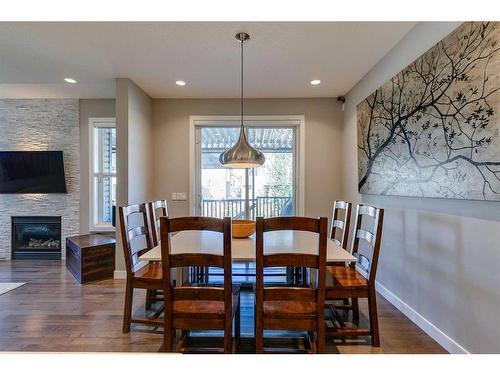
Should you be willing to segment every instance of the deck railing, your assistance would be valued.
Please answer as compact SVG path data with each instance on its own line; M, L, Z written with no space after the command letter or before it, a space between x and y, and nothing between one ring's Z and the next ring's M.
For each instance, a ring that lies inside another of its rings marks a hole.
M283 216L285 206L291 199L291 197L257 197L254 199L249 199L249 205L248 210L245 206L245 199L228 199L216 200L212 199L206 200L202 200L201 204L203 216L217 217L220 218L227 216L231 217L234 219L243 219L247 217L253 220L258 216L267 217Z

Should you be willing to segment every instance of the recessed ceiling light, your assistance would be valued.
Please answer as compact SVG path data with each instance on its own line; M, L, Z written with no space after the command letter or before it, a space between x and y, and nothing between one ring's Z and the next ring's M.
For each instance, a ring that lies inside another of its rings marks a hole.
M187 83L181 80L177 80L176 83L178 86L185 86L186 84Z
M316 79L314 80L313 80L309 83L312 85L318 85L322 82L320 80Z
M78 82L74 79L72 78L71 78L64 78L64 81L68 83L72 83L73 84Z

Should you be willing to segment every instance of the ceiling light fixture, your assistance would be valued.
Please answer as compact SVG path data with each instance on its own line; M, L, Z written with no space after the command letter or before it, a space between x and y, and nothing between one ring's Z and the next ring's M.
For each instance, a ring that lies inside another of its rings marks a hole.
M181 80L177 80L175 83L177 84L175 85L181 86L185 86L186 84L186 82Z
M313 80L309 83L312 85L318 85L322 82L318 79L314 79L316 80Z
M64 81L68 83L74 84L78 82L74 79L72 78L64 78Z
M265 157L262 152L254 148L248 143L244 126L243 117L244 119L244 99L243 95L244 91L243 68L243 58L244 42L250 38L248 34L240 31L235 37L241 45L241 124L239 138L238 140L231 148L220 154L219 159L220 162L223 166L231 168L254 168L263 165L265 161Z

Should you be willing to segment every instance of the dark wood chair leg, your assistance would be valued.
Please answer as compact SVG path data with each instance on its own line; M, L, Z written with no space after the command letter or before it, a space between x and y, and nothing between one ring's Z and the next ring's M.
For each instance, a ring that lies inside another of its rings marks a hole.
M130 331L130 321L132 312L133 296L133 291L132 280L131 278L127 278L126 284L125 299L124 304L123 327L123 333L129 333Z
M164 331L163 338L163 347L162 345L163 352L171 352L172 350L172 346L173 342L172 337L173 339L172 330L170 324L171 323L164 320L164 324L163 327Z
M254 329L255 343L255 349L257 354L259 354L263 353L263 330L262 323L261 319L256 316L255 319Z
M232 332L233 320L231 316L226 316L225 322L224 337L224 353L227 354L232 354L233 348L233 339Z
M379 329L378 322L377 304L376 299L376 292L374 288L370 288L369 293L368 301L369 307L370 329L371 334L372 346L376 347L380 347Z
M235 314L235 347L233 348L237 353L239 349L240 337L241 330L240 309L240 296L239 294L238 299L237 310Z
M317 353L321 354L325 353L325 346L326 334L325 329L324 318L323 316L322 328L318 327L316 338L317 340L317 346L316 344L317 349Z
M153 297L156 295L155 290L146 289L146 296L145 309L147 310L151 310L152 305L153 301Z
M357 324L359 324L359 317L360 319L359 311L359 307L358 298L351 298L352 309L353 313L353 321Z

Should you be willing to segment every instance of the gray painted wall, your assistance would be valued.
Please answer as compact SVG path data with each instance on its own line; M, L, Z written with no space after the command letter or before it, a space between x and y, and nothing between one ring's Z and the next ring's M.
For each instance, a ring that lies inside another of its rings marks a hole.
M500 352L500 325L495 324L500 306L500 274L497 269L500 262L500 202L490 202L398 197L386 197L371 195L359 196L357 186L356 104L363 99L433 45L457 27L460 23L430 22L419 24L404 37L348 94L344 116L344 198L357 202L364 202L386 208L386 214L379 270L377 281L403 303L406 309L416 316L449 351L459 352L461 348L474 353Z
M130 80L125 78L117 78L116 83L116 115L117 137L117 206L122 206L134 203L146 202L151 199L153 182L152 165L153 150L152 146L152 100L143 90ZM117 235L116 260L116 270L124 270L125 266L121 241L121 236ZM117 220L117 233L121 230L119 220Z
M245 115L305 115L305 171L305 214L311 216L330 216L332 201L341 194L342 184L340 179L342 164L342 119L340 107L334 98L311 98L307 99L245 99ZM240 110L240 101L236 99L154 99L153 104L154 181L155 179L154 194L155 199L168 199L169 213L174 216L189 215L189 201L171 201L171 192L189 192L189 116L194 115L225 116L238 115Z
M90 188L89 174L89 118L96 117L115 117L115 99L81 99L79 102L80 112L79 116L80 128L80 170L81 174L80 179L81 183L80 188L80 234L88 234L90 223L89 216L89 186Z
M0 258L11 259L11 216L62 216L62 232L63 238L79 233L80 176L79 111L78 100L66 99L62 100L54 99L30 99L22 100L6 99L0 101L0 150L25 151L63 151L68 194L0 194L0 251ZM62 241L64 257L65 241Z

